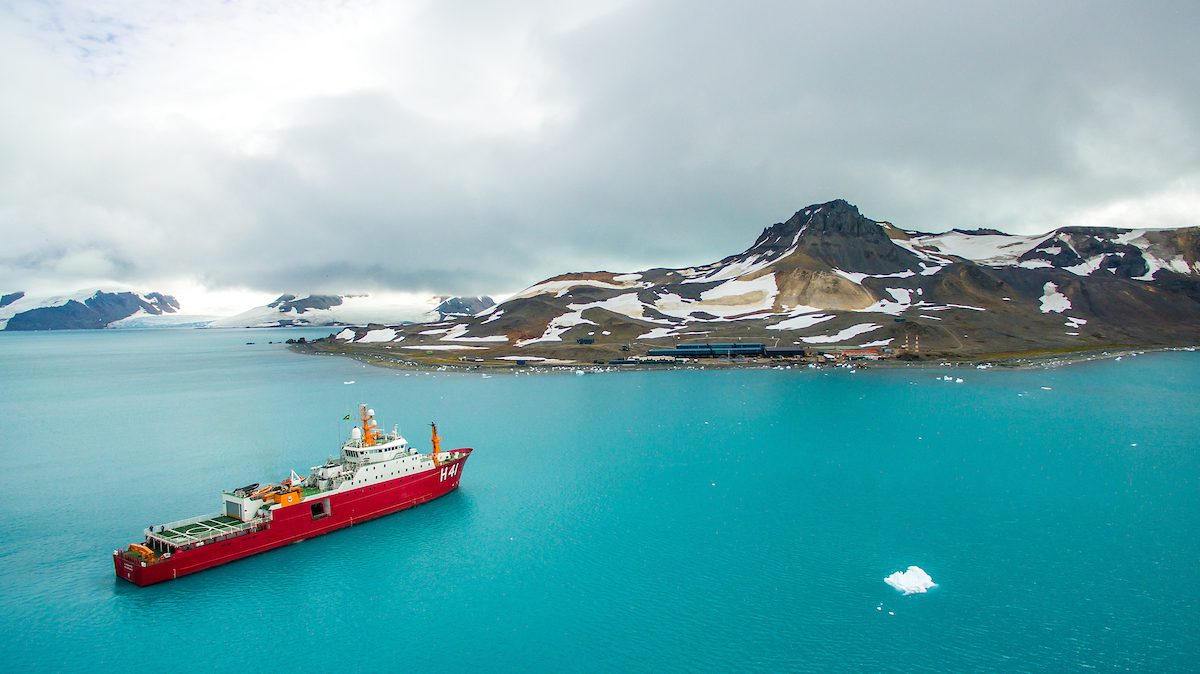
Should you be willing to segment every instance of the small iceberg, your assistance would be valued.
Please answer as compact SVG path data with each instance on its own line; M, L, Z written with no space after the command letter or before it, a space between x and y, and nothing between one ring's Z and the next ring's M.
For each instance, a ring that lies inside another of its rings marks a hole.
M348 381L344 381L343 384L346 385L351 385L356 383L355 380L350 380Z
M909 566L905 572L897 571L884 578L884 582L907 595L926 592L931 588L936 586L931 577L924 570L917 566Z

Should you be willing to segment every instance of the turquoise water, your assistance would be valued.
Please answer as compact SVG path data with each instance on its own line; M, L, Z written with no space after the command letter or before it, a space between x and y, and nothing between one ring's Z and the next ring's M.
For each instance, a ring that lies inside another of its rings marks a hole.
M942 382L932 370L676 372L503 376L398 373L332 357L299 356L266 341L329 331L149 330L0 335L0 438L4 485L0 508L0 650L6 670L89 671L115 667L223 671L251 667L394 671L776 671L1193 670L1200 659L1200 423L1195 408L1200 353L1157 354L1041 371L958 370L964 384ZM427 422L437 420L447 446L474 446L460 491L423 507L143 590L114 579L109 555L149 524L217 510L221 489L304 470L334 451L347 425L341 418L359 401L371 402L387 428L396 422L418 446L428 446ZM939 584L926 595L903 596L881 580L915 563Z

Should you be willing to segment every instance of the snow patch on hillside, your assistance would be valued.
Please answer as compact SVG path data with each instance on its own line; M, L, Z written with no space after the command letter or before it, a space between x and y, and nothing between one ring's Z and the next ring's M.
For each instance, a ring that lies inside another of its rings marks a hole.
M970 234L954 231L922 237L915 239L921 246L931 246L942 253L968 259L988 266L1008 266L1016 264L1018 258L1049 238L1047 234L1029 236L981 234Z
M1058 291L1056 284L1050 282L1046 282L1043 288L1043 294L1040 300L1040 311L1043 313L1061 313L1072 308L1069 298Z
M767 326L766 329L775 330L795 330L807 328L825 321L835 318L834 314L818 314L804 314L787 319L774 325Z
M594 322L583 318L581 310L564 314L551 320L543 334L539 337L516 341L516 347L522 347L541 342L562 342L561 336L571 328L577 325L583 324L596 325Z
M504 301L507 303L515 299L528 298L543 294L552 294L556 297L561 297L573 288L583 286L619 290L633 288L649 287L649 283L625 282L619 282L615 283L597 280L584 279L568 280L546 281L532 286Z
M841 342L858 335L873 331L881 327L880 325L872 323L865 323L852 326L844 329L832 335L821 335L809 337L802 337L801 340L810 344L828 344Z
M361 337L355 340L356 343L380 343L393 341L397 335L396 329L388 328L382 328L369 331Z

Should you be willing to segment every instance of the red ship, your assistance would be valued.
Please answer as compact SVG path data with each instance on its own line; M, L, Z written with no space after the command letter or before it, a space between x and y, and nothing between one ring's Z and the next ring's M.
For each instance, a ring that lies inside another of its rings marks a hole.
M223 511L150 527L144 531L145 540L113 553L115 575L140 586L163 582L388 514L438 498L457 488L471 447L442 451L436 425L432 425L432 452L424 455L414 448L394 429L391 433L379 432L372 410L361 405L362 427L354 427L338 458L331 458L303 478L293 471L290 478L274 484L253 484L223 493Z

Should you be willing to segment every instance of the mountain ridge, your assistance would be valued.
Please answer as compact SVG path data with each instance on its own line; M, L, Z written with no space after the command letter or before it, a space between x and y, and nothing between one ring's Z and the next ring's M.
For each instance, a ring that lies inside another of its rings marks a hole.
M399 330L387 341L378 333L362 346L367 330L343 331L328 347L352 352L362 349L378 352L383 341L404 342L390 347L446 357L451 352L474 359L535 357L577 361L599 360L617 353L637 353L682 341L742 339L820 348L869 346L887 348L920 341L927 355L972 358L995 353L1084 350L1112 345L1176 345L1200 343L1200 227L1159 230L1128 228L1063 227L1038 235L1008 235L993 229L953 229L939 234L901 229L887 221L868 218L846 200L838 199L800 209L787 219L766 227L747 249L711 263L685 268L654 268L638 272L573 272L550 277L477 314Z

